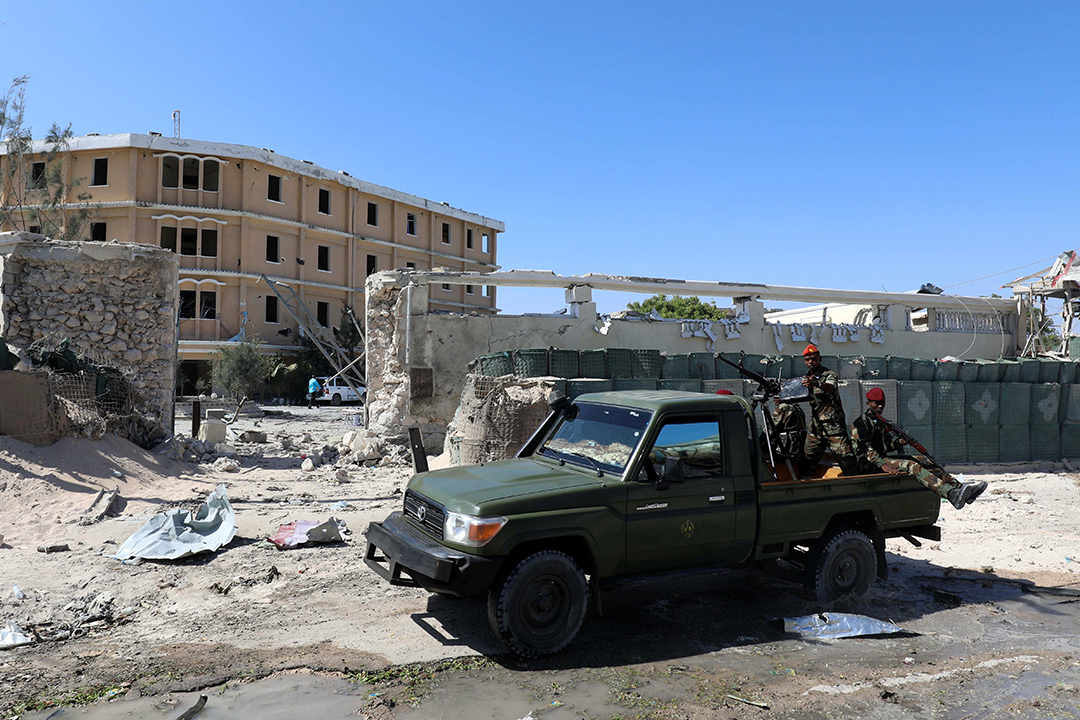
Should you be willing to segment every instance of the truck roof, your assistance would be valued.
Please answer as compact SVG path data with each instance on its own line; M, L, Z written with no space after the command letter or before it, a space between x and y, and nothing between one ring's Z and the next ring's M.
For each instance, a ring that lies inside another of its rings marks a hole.
M750 404L743 398L738 396L673 390L625 390L582 394L576 397L573 402L586 402L647 410L652 412L678 410L714 410L728 408L737 408L743 411L750 411Z

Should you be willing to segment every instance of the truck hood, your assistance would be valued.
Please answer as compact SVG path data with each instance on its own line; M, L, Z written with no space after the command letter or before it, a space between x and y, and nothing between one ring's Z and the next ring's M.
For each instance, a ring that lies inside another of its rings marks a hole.
M410 489L456 512L477 513L486 504L510 498L551 495L562 497L576 495L578 490L621 484L621 477L609 475L599 479L593 470L578 471L528 458L498 461L474 466L464 466L433 471L415 476L409 482ZM548 502L541 502L540 506L550 506Z

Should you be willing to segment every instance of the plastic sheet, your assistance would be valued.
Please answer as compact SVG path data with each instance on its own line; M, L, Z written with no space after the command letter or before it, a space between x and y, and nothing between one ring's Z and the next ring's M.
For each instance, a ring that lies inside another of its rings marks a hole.
M140 559L177 559L201 552L214 551L228 544L236 534L235 513L228 500L226 487L220 484L194 514L180 509L174 509L152 517L123 544L114 557L119 560Z
M856 614L836 613L821 613L819 614L783 619L784 631L806 637L833 639L862 636L892 634L906 631L892 623Z
M312 521L296 521L281 525L275 535L267 539L281 549L314 543L342 542L346 526L342 521L332 518L326 522Z
M0 631L0 649L12 648L33 643L34 641L31 637L27 636L19 626L9 621Z

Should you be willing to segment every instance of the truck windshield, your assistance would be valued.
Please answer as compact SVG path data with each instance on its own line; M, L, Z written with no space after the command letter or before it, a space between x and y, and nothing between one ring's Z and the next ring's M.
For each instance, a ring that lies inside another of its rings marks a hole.
M598 467L608 472L619 474L623 472L631 454L640 441L651 417L651 413L647 411L583 403L574 405L562 418L539 450L539 454L591 468Z

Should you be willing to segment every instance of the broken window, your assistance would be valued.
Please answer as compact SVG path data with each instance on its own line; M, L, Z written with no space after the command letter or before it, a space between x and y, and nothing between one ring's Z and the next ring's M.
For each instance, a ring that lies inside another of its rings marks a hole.
M179 158L170 156L162 158L162 187L169 188L175 188L179 187Z
M108 186L108 158L96 158L93 162L92 186Z
M447 244L451 244L451 233L450 224L446 223L442 223L442 243Z
M177 247L177 228L175 227L164 226L161 228L160 243L161 247L169 250L176 253Z
M205 257L216 257L218 250L218 231L215 229L203 229L201 232L201 255Z
M484 295L489 298L494 296L494 286L487 285L489 286L485 286Z
M377 256L369 254L367 257L367 263L366 276L369 276L374 273L377 272L378 268Z
M278 323L278 297L271 295L267 295L265 298L265 321L268 323Z
M318 245L318 270L325 271L330 271L330 248L327 246Z
M31 164L30 189L42 189L46 187L45 162L34 162Z
M28 232L38 234L40 234L41 230L41 229L40 225L30 225L28 228Z
M267 199L276 202L282 202L281 183L281 177L274 175L268 175L268 182Z
M196 291L192 290L179 290L180 299L179 318L195 318L196 306Z
M377 203L367 202L367 224L371 226L378 226L378 207Z
M330 194L330 190L325 188L319 188L319 205L318 212L322 214L331 215Z
M204 291L200 293L200 317L204 319L216 319L216 292L212 291Z
M407 213L407 226L406 231L408 235L415 236L416 234L416 216L412 213Z
M323 327L329 327L329 302L319 301L317 303L317 322Z
M471 284L466 284L466 294L470 295L474 295L474 286Z
M90 225L90 229L91 241L96 242L106 242L107 238L107 231L106 222L92 222Z
M490 253L490 237L489 233L482 233L482 252Z
M473 229L466 229L466 245L467 249L473 249L474 242L473 239Z
M409 269L414 269L417 267L416 266L415 262L407 262L405 266Z
M449 292L451 288L449 283L442 283L441 288L444 291Z
M195 190L199 189L199 161L195 158L185 158L183 161L183 185L184 189Z
M193 256L198 254L197 240L198 238L198 232L196 228L181 228L180 233L180 254Z
M265 257L267 262L276 263L280 263L281 259L279 251L279 239L277 236L267 235L266 240L266 253Z
M208 159L203 161L203 191L217 192L219 188L219 164L217 160Z

